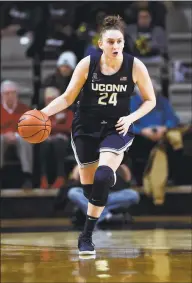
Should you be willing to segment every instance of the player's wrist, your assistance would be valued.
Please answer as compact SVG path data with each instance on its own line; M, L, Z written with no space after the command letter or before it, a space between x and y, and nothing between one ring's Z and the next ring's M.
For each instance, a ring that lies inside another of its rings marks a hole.
M134 121L135 123L134 116L133 118L132 114L126 116L127 120L129 120L130 126Z
M47 110L46 109L46 108L41 109L43 110L38 110L49 117L50 116Z

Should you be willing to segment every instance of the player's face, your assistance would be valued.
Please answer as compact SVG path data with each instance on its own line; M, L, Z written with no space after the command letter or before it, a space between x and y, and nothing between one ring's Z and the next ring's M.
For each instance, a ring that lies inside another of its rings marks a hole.
M120 30L109 30L103 33L101 38L99 41L99 46L103 51L103 52L107 57L112 58L117 58L122 55L123 50L124 46L124 37Z

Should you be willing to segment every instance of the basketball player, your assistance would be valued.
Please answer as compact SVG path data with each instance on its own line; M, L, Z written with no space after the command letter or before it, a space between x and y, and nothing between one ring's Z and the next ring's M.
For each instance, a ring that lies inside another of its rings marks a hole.
M79 254L95 254L94 244L92 242L92 235L95 225L103 210L107 201L109 189L115 184L116 177L115 173L122 161L124 154L132 144L134 137L132 130L134 122L152 110L155 106L156 102L153 87L147 69L141 61L123 52L124 44L124 39L123 20L118 16L108 16L104 20L101 30L98 45L103 52L92 56L88 56L81 60L74 71L72 78L64 94L54 100L41 111L50 116L68 107L73 103L80 91L82 91L77 109L74 117L72 129L72 145L76 159L78 163L81 182L84 189L84 194L89 200L86 220L83 232L80 234L78 242ZM129 109L129 101L135 85L137 83L143 99L143 103L140 108L130 115Z

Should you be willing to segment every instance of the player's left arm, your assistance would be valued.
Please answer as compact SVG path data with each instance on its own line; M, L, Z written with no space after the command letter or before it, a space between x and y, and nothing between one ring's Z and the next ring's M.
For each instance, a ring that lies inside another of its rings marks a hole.
M119 134L126 134L131 124L137 120L144 116L148 113L155 107L156 103L156 98L151 80L146 67L145 66L139 59L135 58L134 57L133 70L132 74L134 83L136 83L140 91L141 97L142 95L143 102L139 108L128 116L121 117L118 121L116 125L116 128L118 132L119 130Z

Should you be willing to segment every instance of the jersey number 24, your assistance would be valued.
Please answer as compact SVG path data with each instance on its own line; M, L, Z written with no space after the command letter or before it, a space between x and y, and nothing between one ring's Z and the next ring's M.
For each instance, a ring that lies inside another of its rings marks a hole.
M98 100L98 104L102 105L113 104L113 106L116 106L117 102L117 93L111 93L113 94L105 93L100 93L100 96ZM108 98L109 96L109 100Z

